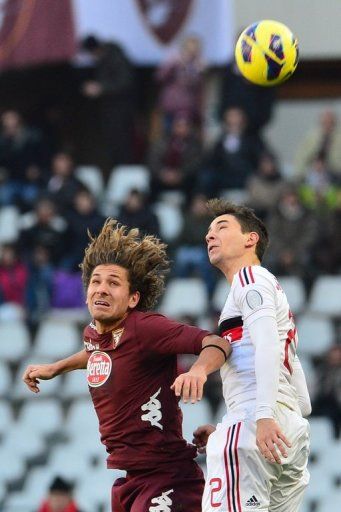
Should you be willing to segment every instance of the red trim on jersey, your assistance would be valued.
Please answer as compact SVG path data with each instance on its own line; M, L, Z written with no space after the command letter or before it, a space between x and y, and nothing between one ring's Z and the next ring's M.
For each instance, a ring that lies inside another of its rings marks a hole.
M255 283L255 281L252 270L252 269L251 265L250 267L248 267L251 280L252 283Z
M228 329L224 331L220 334L220 336L226 339L230 344L237 341L241 340L243 333L243 326L239 326L234 328Z
M227 433L227 438L224 451L224 461L225 465L226 481L226 494L227 500L228 512L233 512L231 508L230 487L230 481L228 465L228 448L231 430L230 426Z
M239 272L239 277L242 287L246 286L245 285L243 281L241 270Z

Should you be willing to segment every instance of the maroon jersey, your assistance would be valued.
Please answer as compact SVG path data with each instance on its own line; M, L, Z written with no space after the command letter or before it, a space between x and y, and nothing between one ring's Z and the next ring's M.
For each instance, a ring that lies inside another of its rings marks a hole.
M87 377L91 396L98 416L101 439L109 454L107 467L128 470L135 470L155 467L170 460L177 461L193 459L196 455L196 448L186 443L182 436L182 414L178 404L178 399L170 387L177 375L177 354L199 354L202 344L202 339L210 333L197 328L181 324L155 313L133 310L116 330L103 334L98 334L93 323L86 327L84 333L85 349L91 353L88 360Z

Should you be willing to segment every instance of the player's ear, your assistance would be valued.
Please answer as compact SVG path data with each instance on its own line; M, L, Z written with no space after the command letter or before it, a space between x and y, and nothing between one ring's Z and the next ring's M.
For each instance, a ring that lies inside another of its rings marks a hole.
M246 243L246 247L252 247L256 245L258 243L259 239L259 234L256 232L249 232L248 235Z
M140 299L140 292L138 291L134 291L130 296L128 306L132 309L136 307Z

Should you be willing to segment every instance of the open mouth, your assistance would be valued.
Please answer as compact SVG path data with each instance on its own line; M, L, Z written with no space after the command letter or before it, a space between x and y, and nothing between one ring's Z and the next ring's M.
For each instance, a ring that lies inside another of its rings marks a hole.
M217 246L212 246L208 248L208 253L211 253L213 249L217 248Z
M96 300L94 303L95 306L110 307L110 304L108 302L101 300Z

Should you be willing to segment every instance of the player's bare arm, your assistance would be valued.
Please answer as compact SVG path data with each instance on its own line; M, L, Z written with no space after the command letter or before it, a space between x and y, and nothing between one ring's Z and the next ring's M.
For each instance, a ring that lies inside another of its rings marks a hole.
M197 360L192 366L189 371L178 376L175 380L171 387L177 396L181 396L185 403L190 400L193 403L201 399L203 395L203 388L209 374L219 369L227 360L231 352L231 347L227 341L215 335L209 335L204 338L202 342L202 350Z
M65 359L53 363L45 364L29 365L25 370L22 378L29 390L35 393L39 393L40 390L39 385L39 380L49 380L61 374L78 369L85 369L87 365L88 355L84 349L72 355Z
M213 425L209 424L204 424L206 425L199 426L193 433L193 441L191 442L197 446L199 454L200 453L204 453L206 449L207 441L208 443L208 438L216 429L217 428Z

